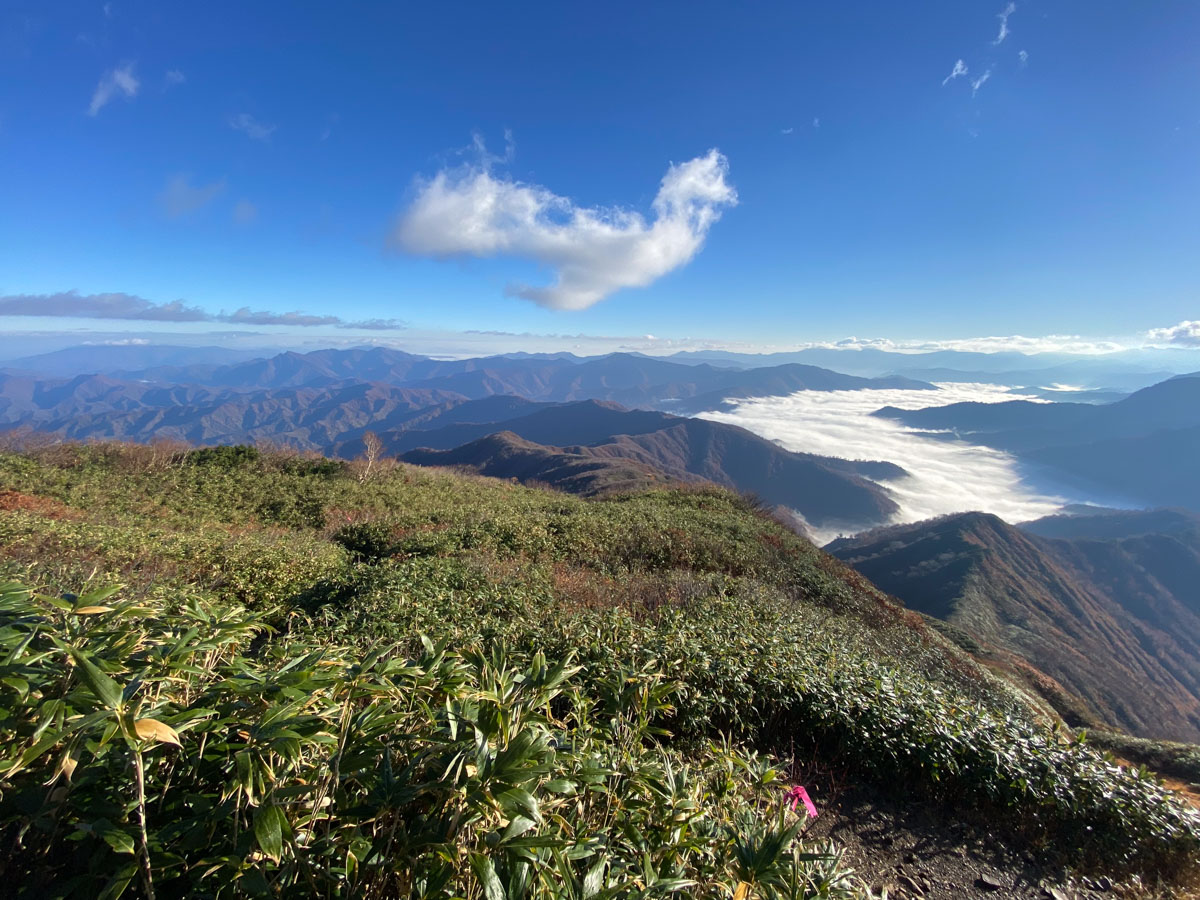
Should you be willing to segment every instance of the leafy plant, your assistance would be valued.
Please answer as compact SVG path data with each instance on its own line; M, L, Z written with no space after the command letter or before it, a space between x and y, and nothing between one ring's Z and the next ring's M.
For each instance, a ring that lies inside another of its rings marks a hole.
M591 696L577 680L578 665L499 647L458 652L426 640L419 655L407 658L382 647L366 654L273 641L260 658L247 651L266 630L262 620L234 608L221 614L194 600L174 610L111 600L111 590L71 600L44 597L12 584L0 588L5 685L17 694L0 728L8 868L30 896L52 887L63 896L114 897L129 889L174 895L249 896L297 892L326 896L507 897L728 896L743 873L743 830L759 819L788 817L770 770L727 748L697 764L657 742L651 722L674 688L650 665ZM850 897L853 885L832 849L800 852L792 826L755 851L760 873L751 884L758 897ZM719 782L723 803L706 801Z
M348 525L337 530L332 536L332 540L357 557L369 561L379 561L393 554L398 548L391 529L385 522L367 522Z

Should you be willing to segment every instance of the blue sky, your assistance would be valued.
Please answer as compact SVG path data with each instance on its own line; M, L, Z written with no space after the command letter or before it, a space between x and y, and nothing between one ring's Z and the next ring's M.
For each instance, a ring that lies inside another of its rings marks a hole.
M699 342L775 348L854 337L910 342L1059 334L1136 345L1152 328L1163 342L1200 345L1200 5L1188 0L1077 3L1070 0L717 4L163 4L113 0L108 3L5 3L0 21L0 331L181 335L208 340L347 342L369 331L253 316L299 311L350 326L370 320L399 320L377 336L401 344L462 331L617 338L655 335L664 349ZM540 348L574 339L493 336L497 349ZM109 319L78 318L98 294ZM156 305L179 300L189 313L174 317ZM671 171L679 186L659 191Z

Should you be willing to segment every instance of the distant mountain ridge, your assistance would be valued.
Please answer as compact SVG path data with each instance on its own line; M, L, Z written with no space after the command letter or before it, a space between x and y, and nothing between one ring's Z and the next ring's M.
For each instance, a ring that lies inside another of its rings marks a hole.
M1144 510L1087 509L1050 516L1023 523L1019 527L1024 531L1047 538L1108 540L1135 537L1149 534L1192 535L1200 534L1200 515L1181 509L1164 508Z
M617 353L585 359L568 355L510 355L457 360L437 360L384 348L295 352L223 366L162 366L116 373L123 379L164 383L183 383L240 390L330 386L349 379L455 392L472 399L501 393L547 402L566 402L585 399L610 400L637 407L687 401L689 409L715 408L727 399L784 394L800 390L852 390L876 388L932 389L932 385L903 377L868 379L805 365L784 365L752 369L683 364L637 354Z
M207 365L211 366L226 365L260 357L263 351L209 346L197 347L123 342L118 343L83 345L50 352L0 361L0 372L63 378L92 374L112 374L131 369L155 366Z
M1026 664L1041 674L1030 680L1069 718L1083 725L1094 719L1147 737L1200 741L1200 595L1200 532L1185 514L1115 514L1091 522L1091 517L1053 517L1018 529L989 514L967 513L910 525L889 527L832 543L825 548L914 609L944 621L970 635L1000 667L1020 672ZM1145 530L1170 524L1171 533ZM1048 538L1038 532L1073 536Z
M985 352L959 350L901 351L859 346L852 348L814 347L796 351L755 354L717 350L681 351L667 358L673 361L752 368L792 363L817 366L866 377L900 375L920 380L944 382L980 382L997 384L1047 386L1056 382L1094 389L1130 391L1157 383L1179 372L1200 368L1200 350L1132 350L1093 356L1061 352L1024 353L1013 351Z
M815 347L794 351L755 354L715 350L680 351L665 357L631 352L627 355L676 364L739 369L772 368L787 364L818 367L861 377L901 376L922 381L977 382L1045 388L1057 383L1095 390L1129 392L1169 378L1176 373L1200 370L1200 350L1174 349L1134 350L1091 356L1061 352L984 352L948 349L913 352L858 346L845 348ZM105 374L120 377L151 377L193 383L230 363L274 357L278 352L210 347L179 347L140 343L77 346L42 354L0 361L0 370L59 377L87 374ZM546 353L499 353L486 359L582 363L603 357L582 357L568 352ZM383 351L402 352L382 347L360 347L341 352Z

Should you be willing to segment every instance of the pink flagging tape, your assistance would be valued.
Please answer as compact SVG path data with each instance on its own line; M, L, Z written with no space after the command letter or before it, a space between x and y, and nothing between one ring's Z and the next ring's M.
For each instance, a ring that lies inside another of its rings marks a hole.
M811 799L805 787L801 785L795 785L788 792L788 797L792 811L797 809L798 805L802 802L806 810L808 816L814 818L818 817L818 811L815 805Z

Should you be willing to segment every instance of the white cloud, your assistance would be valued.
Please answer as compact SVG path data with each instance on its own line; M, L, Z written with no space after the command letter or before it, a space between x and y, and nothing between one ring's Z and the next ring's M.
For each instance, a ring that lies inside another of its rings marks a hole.
M781 130L781 134L786 135L790 135L795 131L794 127L789 127Z
M972 93L972 97L974 97L985 83L991 78L991 69L989 69L980 76L978 78L971 81Z
M253 140L266 141L276 129L275 125L260 122L248 113L241 113L230 118L229 123L230 127L244 133Z
M248 200L242 199L235 204L232 215L235 223L244 225L252 223L257 220L258 214L258 210L257 206Z
M126 99L132 99L138 92L140 84L133 71L134 63L126 63L105 73L96 87L88 110L88 115L93 117L115 97L122 96Z
M791 396L740 401L728 411L700 413L700 417L744 427L793 451L853 459L881 459L902 466L910 477L883 483L902 510L894 522L913 522L944 514L974 510L989 511L1013 523L1050 514L1060 509L1064 501L1024 483L1011 456L1003 452L967 443L926 437L892 420L873 417L871 413L884 406L913 409L959 402L995 402L1033 398L1011 393L1003 386L975 384L942 384L937 392L900 390L804 391ZM836 536L835 532L817 533L814 537L822 543Z
M1000 19L1000 26L998 35L993 44L998 46L1009 36L1008 19L1015 12L1017 7L1015 3L1010 2L997 17Z
M529 259L553 269L557 277L551 286L511 285L506 293L555 309L585 309L621 288L643 287L690 261L702 246L709 229L719 219L723 208L737 204L736 190L727 182L728 163L715 148L705 155L669 168L652 203L655 218L650 224L636 211L581 207L543 187L492 175L489 157L483 163L453 172L444 170L429 180L418 180L415 200L399 218L392 235L393 244L410 253L445 258L459 256L492 257L501 255Z
M1152 329L1145 334L1149 343L1161 345L1190 348L1200 348L1200 320L1185 320L1174 326Z
M957 78L968 74L968 69L964 60L960 59L956 62L950 74L943 80L942 85L944 86Z
M812 343L804 346L851 350L872 349L904 353L916 353L949 350L986 353L1015 352L1028 354L1043 353L1064 353L1084 355L1106 354L1128 349L1127 345L1110 341L1090 339L1075 335L1052 335L1037 337L1011 336L990 336L940 340L920 340L898 341L885 338L865 338L849 337L838 341Z
M814 129L819 129L821 126L821 121L819 117L813 117L812 124Z
M1019 64L1022 68L1027 64L1029 56L1028 52L1025 50L1020 50L1018 53Z
M173 69L166 72L164 77L165 89L182 84L186 82L186 76L179 70Z
M172 218L177 218L196 211L209 203L225 190L226 182L223 178L205 185L192 185L189 175L182 174L171 177L159 197L159 201L167 215Z

